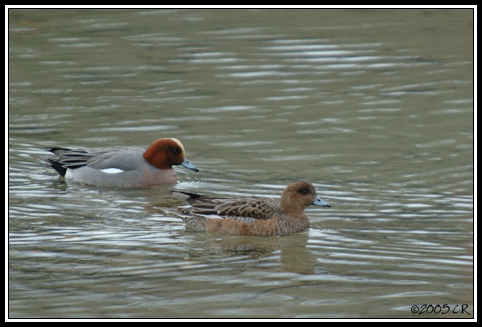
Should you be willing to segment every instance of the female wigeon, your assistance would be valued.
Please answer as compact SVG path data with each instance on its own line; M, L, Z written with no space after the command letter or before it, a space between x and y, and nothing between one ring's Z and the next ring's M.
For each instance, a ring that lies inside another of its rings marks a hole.
M54 158L39 158L46 162L62 176L73 181L100 186L133 187L176 183L177 175L172 166L179 165L197 172L197 168L186 159L185 151L181 142L174 138L162 138L153 142L147 150L134 147L118 147L71 149L55 147L47 149L58 156Z
M184 214L181 218L188 224L201 229L234 235L273 236L300 232L310 227L310 223L304 209L311 204L326 207L331 207L318 197L315 189L311 183L301 181L290 184L284 191L280 199L253 196L233 199L211 197L183 192L175 192L187 200L191 207L180 211ZM209 217L214 214L217 218Z

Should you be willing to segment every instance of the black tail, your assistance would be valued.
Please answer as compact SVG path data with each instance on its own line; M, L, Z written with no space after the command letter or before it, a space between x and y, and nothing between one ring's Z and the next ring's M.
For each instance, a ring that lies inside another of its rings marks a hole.
M67 168L63 166L63 164L59 162L59 159L56 159L39 157L40 160L47 163L48 164L54 169L62 176L65 177L66 172ZM67 148L54 147L52 148L46 148L46 150L58 155L57 151L58 152L67 152L71 150Z
M57 159L39 157L40 160L47 163L48 164L54 169L62 176L65 177L65 176L67 169L68 168L63 167L61 163L59 163Z

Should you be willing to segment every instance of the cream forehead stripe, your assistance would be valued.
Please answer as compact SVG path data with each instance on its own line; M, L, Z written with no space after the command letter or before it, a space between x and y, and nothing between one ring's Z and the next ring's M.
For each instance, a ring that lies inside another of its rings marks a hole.
M184 148L182 144L178 139L174 138L169 138L172 140L176 143L178 144L178 145L181 149L184 154L185 152Z

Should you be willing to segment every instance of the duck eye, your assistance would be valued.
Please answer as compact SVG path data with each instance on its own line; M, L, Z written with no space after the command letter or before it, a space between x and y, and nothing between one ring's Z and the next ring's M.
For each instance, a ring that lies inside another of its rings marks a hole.
M175 154L179 154L180 151L179 148L171 148L171 152Z
M304 188L299 191L299 192L304 195L308 194L308 190L305 188Z

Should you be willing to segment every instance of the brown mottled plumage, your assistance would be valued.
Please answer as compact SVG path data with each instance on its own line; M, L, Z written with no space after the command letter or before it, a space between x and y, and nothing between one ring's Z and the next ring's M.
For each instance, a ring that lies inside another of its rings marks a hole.
M180 211L184 214L181 218L188 224L203 229L233 235L245 235L268 236L288 234L299 232L309 228L310 222L304 211L306 207L312 204L329 207L326 203L317 196L316 191L312 184L307 182L296 182L289 185L283 192L281 199L254 196L233 199L229 198L217 198L182 192L175 192L186 198L191 207ZM218 218L209 218L208 215L214 215Z

